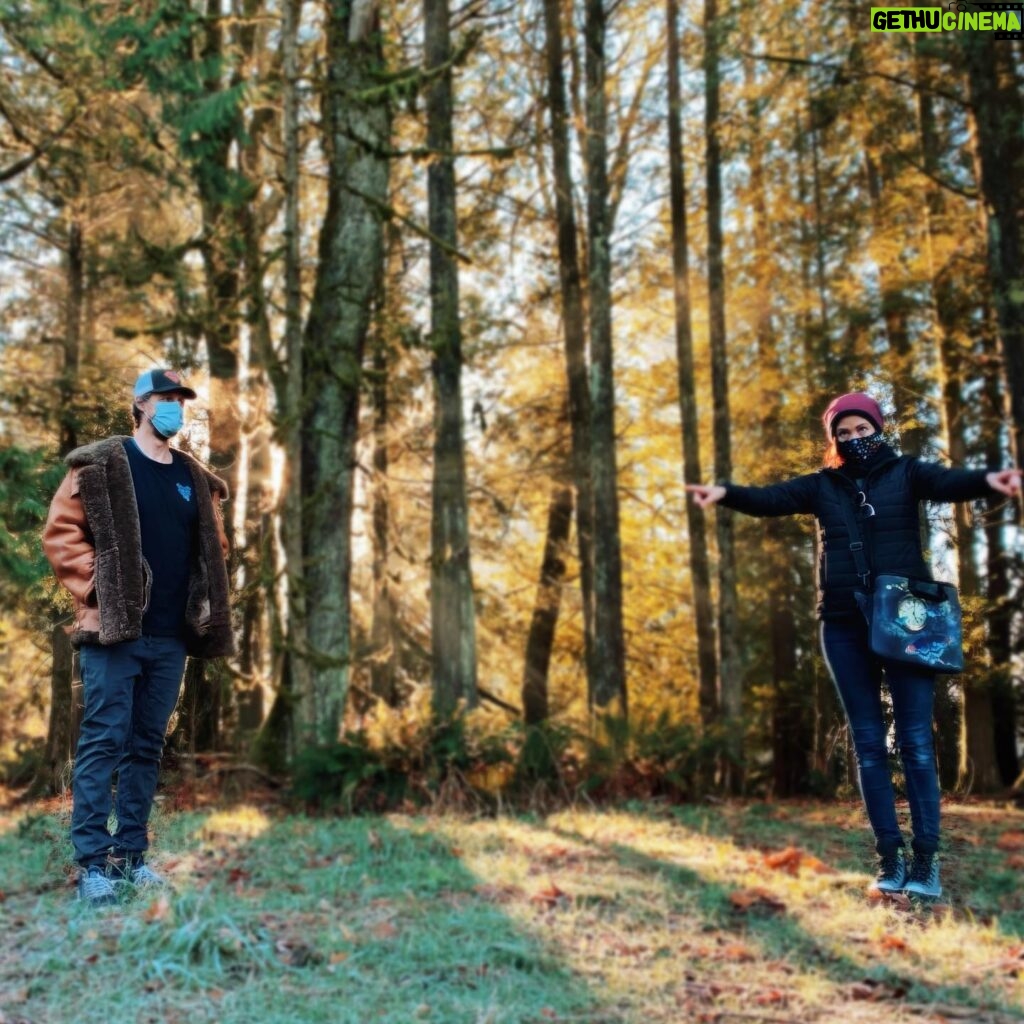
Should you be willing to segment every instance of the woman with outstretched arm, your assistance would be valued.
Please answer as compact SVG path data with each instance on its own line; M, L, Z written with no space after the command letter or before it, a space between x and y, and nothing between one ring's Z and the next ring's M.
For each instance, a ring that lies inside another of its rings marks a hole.
M850 527L856 528L870 559L870 575L891 574L926 580L931 579L921 548L918 507L920 501L953 502L1021 492L1021 472L1017 469L997 471L952 469L895 452L883 435L884 420L878 403L865 393L849 393L832 400L823 416L827 447L822 470L767 487L745 487L731 483L686 486L702 509L719 504L752 516L815 515L821 533L818 614L823 655L842 702L857 753L861 793L875 839L879 870L871 888L885 894L902 892L931 899L942 894L939 873L939 791L932 734L935 672L929 668L877 656L870 647L868 625L856 596L867 588L862 554ZM913 858L908 865L896 812L881 694L883 676L890 693L911 814Z

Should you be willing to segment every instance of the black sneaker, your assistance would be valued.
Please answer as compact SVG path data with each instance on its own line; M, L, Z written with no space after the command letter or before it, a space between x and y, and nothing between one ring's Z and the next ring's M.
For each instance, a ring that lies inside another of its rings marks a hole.
M903 890L907 875L905 852L904 847L900 846L888 852L880 855L877 875L868 890L890 894L897 893Z
M922 854L915 853L904 890L907 894L933 898L941 897L942 891L939 875L939 860L936 853Z
M78 878L78 900L94 907L99 907L115 904L117 900L116 892L113 884L103 869L98 866L91 866L81 871Z

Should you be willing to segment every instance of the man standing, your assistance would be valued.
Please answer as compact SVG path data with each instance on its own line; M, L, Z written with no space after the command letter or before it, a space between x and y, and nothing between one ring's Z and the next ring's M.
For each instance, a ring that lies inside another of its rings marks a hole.
M167 726L178 698L186 656L210 658L230 654L233 648L226 563L228 547L219 504L228 497L226 484L185 453L170 447L169 441L183 426L185 402L197 396L172 369L145 371L135 383L132 408L135 425L133 437L114 436L76 449L65 458L70 470L54 496L43 534L43 549L59 580L72 594L75 615L70 640L79 650L85 705L74 765L71 837L79 869L78 898L94 906L115 902L115 884L162 885L165 881L145 863L147 828ZM118 827L112 836L107 824L113 802ZM111 795L116 771L116 799Z

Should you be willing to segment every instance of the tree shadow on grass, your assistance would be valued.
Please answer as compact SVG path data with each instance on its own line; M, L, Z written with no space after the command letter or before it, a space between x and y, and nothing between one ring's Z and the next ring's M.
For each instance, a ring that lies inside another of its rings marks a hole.
M656 821L672 821L689 830L727 839L739 848L766 852L796 845L839 870L862 873L866 885L875 868L874 842L859 800L809 802L796 800L772 802L733 802L713 806L699 805L630 807L630 811ZM1015 830L1024 835L1024 812L994 804L945 802L943 808L942 847L943 901L972 915L979 923L995 923L1003 933L1024 939L1024 890L1019 883L1019 860L1014 859L1014 849L1001 849L998 845L1000 834ZM897 809L909 837L909 811L903 801Z
M446 841L397 827L383 819L268 818L255 810L183 814L156 821L162 834L152 862L172 880L176 892L138 894L100 912L77 906L68 891L39 893L27 888L9 892L0 907L8 921L0 942L0 997L6 1024L127 1021L158 1024L217 1022L221 1024L345 1024L431 1022L442 1024L538 1024L567 1018L601 1024L620 1024L625 1018L601 1007L599 999L543 939L509 919ZM35 837L4 836L0 848L4 859L25 856ZM54 841L56 827L42 841Z
M945 986L928 979L915 960L890 954L888 964L876 957L858 959L848 941L838 947L836 934L816 935L806 907L792 911L780 900L750 898L763 890L746 890L736 886L724 885L687 866L643 852L627 842L599 840L575 830L548 825L549 829L562 839L594 848L612 856L626 870L663 878L677 892L694 901L708 931L731 932L757 944L764 960L786 965L798 973L818 975L833 983L844 1002L854 990L881 994L883 998L931 1004L939 1000L945 1005L999 1013L1007 1012L1002 995L986 987L976 979ZM830 907L825 899L812 912L827 915ZM864 917L876 914L876 908L864 905ZM870 934L871 920L862 922L862 931ZM1015 1019L1019 1006L1009 1010ZM864 942L863 933L856 941Z

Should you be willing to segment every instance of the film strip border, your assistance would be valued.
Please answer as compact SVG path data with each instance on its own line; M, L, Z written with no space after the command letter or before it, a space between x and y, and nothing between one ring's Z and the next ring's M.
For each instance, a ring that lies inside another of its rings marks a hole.
M989 11L1016 11L1018 23L1022 29L1012 30L997 29L994 34L994 38L998 40L1017 40L1024 39L1024 14L1024 2L1001 2L995 3L979 2L972 5L982 10Z
M946 6L946 10L953 12L993 12L1014 11L1018 12L1018 22L1024 29L1024 2L979 2L979 0L952 0ZM1017 31L997 29L994 33L994 40L1017 40L1024 39L1024 32L1016 30Z

